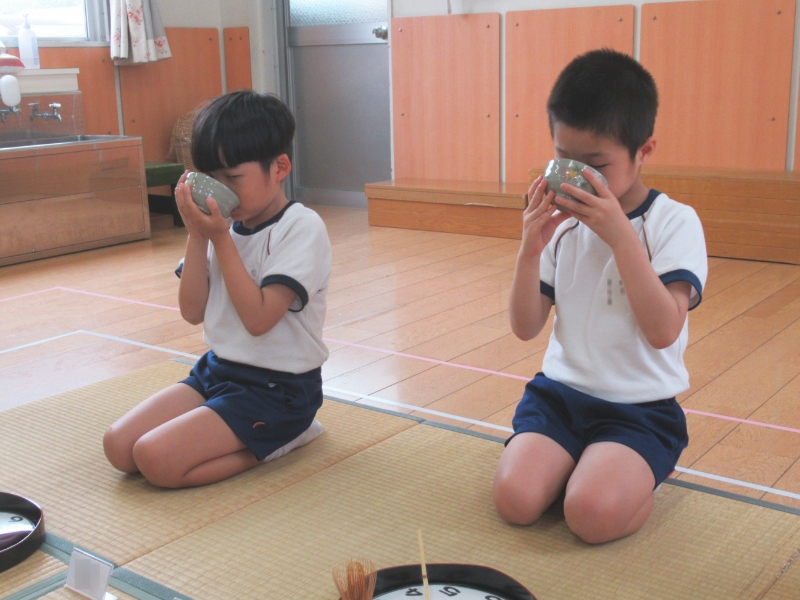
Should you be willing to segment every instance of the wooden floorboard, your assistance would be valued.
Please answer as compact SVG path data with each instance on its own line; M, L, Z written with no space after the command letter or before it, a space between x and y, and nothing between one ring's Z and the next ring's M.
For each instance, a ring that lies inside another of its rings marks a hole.
M420 411L418 415L501 437L508 434L490 425L509 427L526 379L540 370L552 325L552 315L539 337L524 343L511 334L506 305L519 242L514 240L368 226L366 211L316 206L327 225L333 249L333 267L325 335L332 355L322 369L326 385L342 390L340 397L355 399L367 395L410 406L401 412L414 412L417 407L487 423L481 426ZM159 231L149 240L0 268L0 410L167 360L175 355L74 331L84 330L192 355L206 352L201 327L185 323L176 309L178 281L173 272L184 252L185 230L171 229ZM678 398L686 408L800 431L800 266L710 257L708 281L701 306L690 314L690 344L685 355L692 387ZM691 413L687 415L691 439L679 466L800 494L800 433ZM797 500L682 473L681 477L701 484L799 507ZM71 335L39 344L41 340L65 334ZM4 352L27 343L36 345Z

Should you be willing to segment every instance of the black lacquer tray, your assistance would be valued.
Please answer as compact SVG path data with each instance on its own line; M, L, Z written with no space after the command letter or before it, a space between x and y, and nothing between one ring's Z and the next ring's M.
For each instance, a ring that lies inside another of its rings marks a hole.
M0 535L0 573L20 563L33 554L43 543L45 536L44 516L41 508L33 502L21 496L8 493L0 492L0 513L7 513L12 516L6 519L13 523L17 521L21 524L18 532L7 532Z

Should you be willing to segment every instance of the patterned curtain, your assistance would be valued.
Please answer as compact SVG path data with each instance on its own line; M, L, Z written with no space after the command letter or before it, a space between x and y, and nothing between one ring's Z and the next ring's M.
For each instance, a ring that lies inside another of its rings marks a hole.
M143 64L171 57L171 53L155 0L110 0L110 36L111 56L117 65Z

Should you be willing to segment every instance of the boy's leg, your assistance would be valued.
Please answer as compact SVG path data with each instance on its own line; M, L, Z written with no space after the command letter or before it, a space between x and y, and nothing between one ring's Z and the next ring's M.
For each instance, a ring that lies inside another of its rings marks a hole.
M655 479L652 469L642 456L629 447L619 443L606 441L589 444L583 453L567 484L564 510L567 523L571 530L587 543L602 543L631 535L640 529L647 519L652 509Z
M236 435L215 411L205 406L200 406L161 425L143 435L133 447L133 457L138 469L151 483L163 487L174 488L204 485L224 480L259 464L257 457Z
M139 470L134 461L132 452L135 444L144 434L169 421L202 405L206 399L189 385L178 383L158 392L135 407L109 427L103 438L104 451L109 461L116 468L127 473L135 473Z
M549 437L538 433L524 432L512 437L501 457L495 475L493 493L495 505L502 519L514 524L525 525L535 522L542 514L560 495L576 465L570 454L560 445Z

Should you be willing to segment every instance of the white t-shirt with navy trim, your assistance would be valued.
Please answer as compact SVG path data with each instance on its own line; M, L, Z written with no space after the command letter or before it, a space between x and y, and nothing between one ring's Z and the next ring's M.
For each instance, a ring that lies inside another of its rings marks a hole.
M209 276L209 296L204 317L204 341L220 358L264 368L298 374L320 367L328 357L328 350L322 339L322 331L326 313L326 298L331 269L331 247L325 224L317 213L296 202L290 202L279 214L250 230L240 222L234 222L229 232L246 269L260 287L278 283L289 287L298 295L289 310L271 330L260 336L251 336L242 323L229 297L213 245L209 244L208 264Z
M621 403L638 403L674 397L689 388L688 374L682 358L688 341L688 315L677 340L668 348L657 350L651 346L638 326L628 300L611 248L586 226L572 218L560 225L551 241L542 253L540 263L541 292L554 299L556 312L553 329L543 363L543 371L546 376L594 397ZM652 267L663 283L686 281L692 285L689 309L695 308L701 301L708 269L705 241L700 219L692 208L675 201L652 189L646 201L628 216L651 260Z

